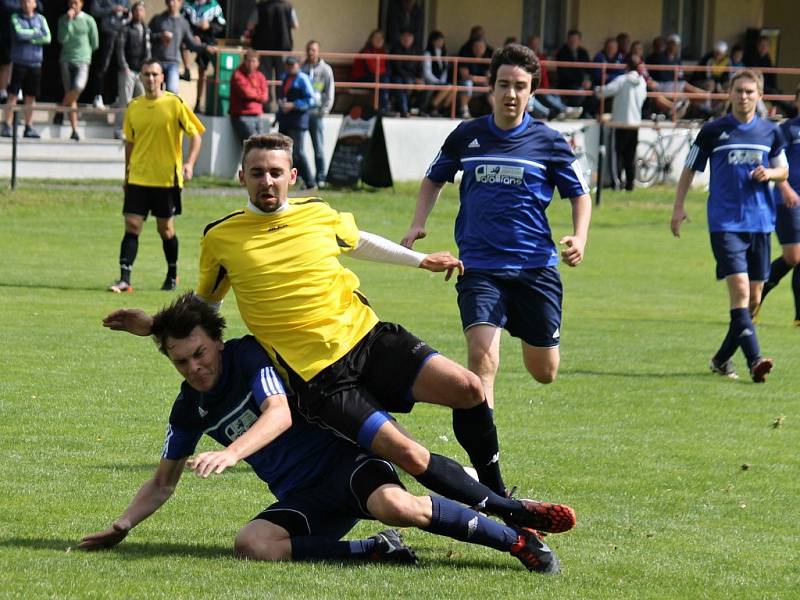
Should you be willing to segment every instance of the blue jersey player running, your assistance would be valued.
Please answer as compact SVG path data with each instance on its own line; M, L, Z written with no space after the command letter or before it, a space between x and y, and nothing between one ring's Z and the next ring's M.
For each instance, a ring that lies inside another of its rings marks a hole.
M421 183L414 218L401 243L409 247L426 234L425 225L445 183L462 170L459 211L455 224L455 238L465 270L457 283L459 307L468 350L468 368L480 376L489 404L494 406L494 381L499 365L499 349L501 328L521 339L524 364L533 377L541 383L552 383L558 371L562 296L561 280L556 266L559 256L545 212L556 189L572 203L573 233L560 239L562 260L573 267L583 260L591 213L591 203L587 185L570 146L558 132L533 119L524 110L540 79L540 66L536 55L525 46L510 44L495 52L489 69L494 103L493 114L462 123L449 135Z
M416 527L432 533L510 553L532 571L555 574L560 569L557 557L533 530L506 526L451 500L436 496L414 496L405 490L391 464L302 419L290 409L282 382L262 346L251 336L222 342L225 321L213 308L188 293L151 318L141 310L118 310L104 319L105 326L139 335L151 335L185 380L171 412L161 460L153 477L142 486L125 511L108 529L84 537L78 547L89 550L112 547L121 542L133 528L158 510L172 495L186 464L202 477L221 473L244 459L278 499L239 531L234 546L237 556L257 560L365 559L410 563L417 559L393 528L364 540L340 541L359 519L376 519L395 525ZM227 448L220 451L204 452L189 460L204 432Z
M774 260L771 265L769 277L764 286L761 299L762 304L769 292L777 286L783 277L792 271L792 286L795 308L794 327L800 327L800 269L796 268L800 260L800 116L784 122L780 127L787 145L786 153L789 166L789 181L780 182L775 186L776 222L775 230L782 249L782 255ZM800 85L796 91L795 104L800 108ZM760 303L753 314L754 320L758 315L761 305Z
M770 271L770 233L775 227L775 208L768 182L786 180L788 173L783 137L776 125L757 116L756 107L763 94L763 79L759 73L746 69L736 73L731 79L730 92L731 113L704 125L689 152L686 163L678 182L671 223L672 233L679 238L682 223L689 219L683 203L696 171L704 171L706 163L710 163L710 179L707 211L712 250L716 261L717 279L726 279L730 302L730 322L727 334L719 349L709 362L712 372L731 378L738 378L731 360L738 347L742 347L753 382L764 382L773 365L773 360L761 356L751 313L759 304L763 285Z

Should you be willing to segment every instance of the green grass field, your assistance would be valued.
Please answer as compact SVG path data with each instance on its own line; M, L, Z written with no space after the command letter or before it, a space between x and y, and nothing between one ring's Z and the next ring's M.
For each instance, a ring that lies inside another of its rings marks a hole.
M208 481L185 476L172 500L113 551L89 554L69 549L84 535L108 526L157 464L167 417L180 377L149 341L102 329L100 319L114 308L131 305L154 311L174 296L157 290L165 274L161 245L151 222L142 238L134 275L135 295L120 297L103 291L115 277L122 222L120 189L27 183L15 192L0 192L0 333L3 341L0 394L0 597L271 598L633 598L796 598L800 587L797 564L800 482L798 475L800 352L787 279L764 307L759 333L763 351L777 362L766 385L723 380L708 373L707 363L727 328L727 297L723 284L715 284L701 192L691 193L688 206L693 219L676 241L667 230L673 191L666 189L604 196L604 205L595 212L586 259L578 269L563 268L565 301L560 378L551 386L536 385L523 369L517 341L505 336L496 396L505 477L522 495L570 503L579 515L575 530L547 538L562 560L563 574L550 578L528 573L510 556L408 529L404 535L422 560L419 568L346 564L261 564L235 560L230 553L236 531L273 500L266 488L244 465ZM452 284L423 271L348 260L382 319L398 321L462 364L465 357ZM193 286L202 226L243 204L243 196L230 189L187 189L179 225L181 289ZM325 193L333 207L355 212L361 228L397 240L405 231L413 210L415 187L402 185L393 192ZM464 460L444 409L423 405L400 421L430 449ZM421 250L455 249L450 235L458 197L450 185L432 218ZM569 230L569 203L556 200L549 213L556 237ZM231 337L246 333L232 297L223 307ZM363 537L381 529L378 523L362 522L350 535ZM743 357L734 358L744 375Z

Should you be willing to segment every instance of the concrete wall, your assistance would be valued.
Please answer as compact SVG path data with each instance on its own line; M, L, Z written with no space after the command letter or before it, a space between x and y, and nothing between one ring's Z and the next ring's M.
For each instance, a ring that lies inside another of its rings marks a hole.
M613 8L607 3L590 0L580 0L575 21L570 21L583 33L583 46L589 51L590 57L601 49L606 38L615 36L621 32L627 32L633 40L641 40L648 49L653 38L661 34L662 0L619 0L613 4Z
M477 24L483 25L490 45L494 47L501 45L508 36L520 37L522 33L522 0L502 0L498 3L488 2L481 0L437 0L433 5L433 10L430 16L430 28L440 29L446 34L448 51L453 55L468 38L471 27Z
M764 8L764 0L709 0L709 5L707 39L709 48L716 40L725 40L731 45L744 42L744 35L747 28L754 27L762 27Z

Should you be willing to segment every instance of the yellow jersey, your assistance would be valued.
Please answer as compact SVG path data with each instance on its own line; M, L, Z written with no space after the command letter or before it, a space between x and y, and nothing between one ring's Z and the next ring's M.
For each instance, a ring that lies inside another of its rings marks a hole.
M126 141L133 144L133 150L129 159L127 183L150 187L183 187L182 164L182 150L183 134L192 137L205 132L205 127L179 96L165 91L161 96L155 99L149 99L143 95L132 100L126 111L124 121L124 132Z
M197 295L211 302L220 302L232 286L243 321L273 359L280 357L306 381L348 353L379 321L358 290L359 280L355 274L341 265L339 255L356 247L360 234L352 214L338 212L318 198L292 198L284 210L274 214L259 214L249 209L235 212L207 226L201 243L200 270Z

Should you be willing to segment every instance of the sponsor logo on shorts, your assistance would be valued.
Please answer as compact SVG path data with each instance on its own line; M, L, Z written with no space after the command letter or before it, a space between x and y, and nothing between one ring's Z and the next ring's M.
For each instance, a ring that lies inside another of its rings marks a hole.
M515 185L522 185L524 177L524 167L501 165L483 164L476 167L475 174L476 180L480 183Z
M759 150L735 149L728 152L728 163L734 165L758 165L762 163L763 157L763 152Z

